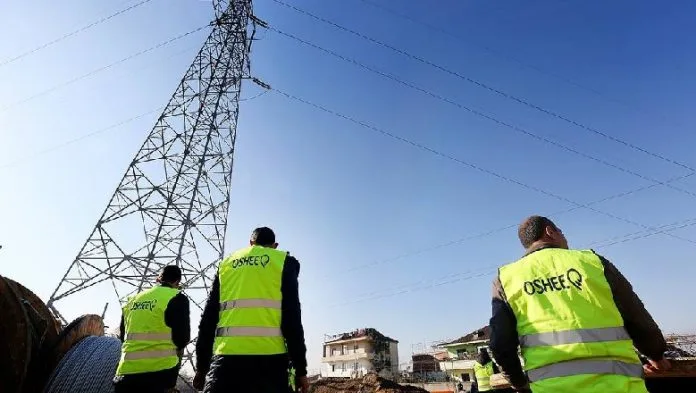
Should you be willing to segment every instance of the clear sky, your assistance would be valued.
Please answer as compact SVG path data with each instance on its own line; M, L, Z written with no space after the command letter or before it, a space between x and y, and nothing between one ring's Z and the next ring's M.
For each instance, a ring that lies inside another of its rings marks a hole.
M259 31L252 55L253 74L271 86L431 149L424 150L273 92L242 102L227 241L228 252L245 244L252 227L266 225L275 228L280 244L301 260L301 295L311 369L319 366L322 335L371 326L399 340L402 362L410 356L412 344L458 337L486 324L490 314L490 285L495 267L521 255L514 225L530 213L551 214L620 194L626 195L554 216L574 247L593 247L619 266L665 331L696 331L691 297L696 265L696 197L696 175L660 185L666 180L691 174L696 166L693 104L696 99L695 3L690 1L530 1L286 0L305 10L430 62L425 64L269 0L255 0L255 15L277 28L425 90L426 94L271 31ZM155 0L10 63L10 59L138 1L37 1L8 1L0 3L0 240L0 274L16 279L47 299L94 225L127 166L168 99L207 33L203 31L101 70L105 66L205 24L212 16L211 2L191 0ZM65 313L72 316L100 310L113 295L106 289ZM246 82L242 96L251 99L263 91ZM142 114L140 118L109 129L105 128ZM503 93L485 89L465 77Z

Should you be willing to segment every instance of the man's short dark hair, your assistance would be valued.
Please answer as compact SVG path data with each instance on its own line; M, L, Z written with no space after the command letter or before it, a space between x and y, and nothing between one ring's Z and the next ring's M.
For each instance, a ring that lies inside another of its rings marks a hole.
M161 273L160 277L162 282L171 283L175 283L180 281L182 277L182 273L180 268L175 265L169 265L164 267Z
M273 245L276 241L275 236L273 230L267 227L260 227L253 230L251 237L251 241L258 245L263 246L269 246Z
M525 249L529 248L533 243L541 239L545 232L545 228L549 226L556 228L555 224L548 218L543 216L534 215L527 218L521 223L518 229L518 236L520 241Z

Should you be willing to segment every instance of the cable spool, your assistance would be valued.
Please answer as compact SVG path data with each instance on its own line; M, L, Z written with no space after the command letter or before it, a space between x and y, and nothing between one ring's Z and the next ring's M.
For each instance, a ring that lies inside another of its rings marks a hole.
M121 343L117 338L102 336L88 336L72 347L63 358L51 376L44 393L114 393L113 380L120 357Z
M15 393L34 393L41 390L55 364L51 355L51 349L56 344L60 326L44 303L30 290L11 279L0 276L0 308L3 316L0 322L0 357L0 392Z

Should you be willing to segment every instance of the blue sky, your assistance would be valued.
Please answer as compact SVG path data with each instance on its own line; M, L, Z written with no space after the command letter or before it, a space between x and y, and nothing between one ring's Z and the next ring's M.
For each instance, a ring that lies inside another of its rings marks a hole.
M696 54L691 50L696 6L691 2L452 1L310 0L291 2L299 7L607 135L603 137L299 13L270 0L256 0L254 13L273 27L349 57L456 103L452 105L270 31L260 31L252 55L252 74L271 86L502 176L506 181L271 92L241 103L227 243L229 251L246 243L251 228L267 224L275 229L281 244L302 262L301 292L311 368L318 368L322 335L370 325L399 340L402 361L409 357L413 343L458 337L486 323L490 313L490 284L495 266L514 260L521 252L513 225L531 213L550 214L688 174L696 165L693 134ZM65 1L59 2L5 2L0 5L0 36L7 37L0 48L0 231L0 274L17 279L47 299L88 235L127 166L163 107L206 35L197 33L72 83L68 81L208 23L213 11L208 1L156 0L6 65L4 61L137 1ZM694 331L696 322L687 318L696 238L694 225L644 238L655 227L696 218L696 175L661 185L555 216L574 247L594 246L622 270L665 331ZM72 316L100 310L112 294L105 290L65 312ZM455 106L462 105L535 135L536 139ZM71 143L65 143L141 114L140 118ZM609 139L615 138L684 165L677 165ZM262 91L250 82L243 87L243 98L255 97ZM539 140L538 136L574 149L576 154ZM375 3L420 22L409 20L368 4Z

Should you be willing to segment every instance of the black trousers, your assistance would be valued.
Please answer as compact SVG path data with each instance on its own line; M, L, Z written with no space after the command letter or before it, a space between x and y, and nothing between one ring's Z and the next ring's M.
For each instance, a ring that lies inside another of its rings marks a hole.
M175 387L178 377L179 365L174 368L156 372L137 374L132 374L121 376L115 376L114 383L115 393L164 393Z
M286 355L279 356L274 355L270 356L215 356L206 377L204 393L289 393L290 389L288 381L288 361Z

